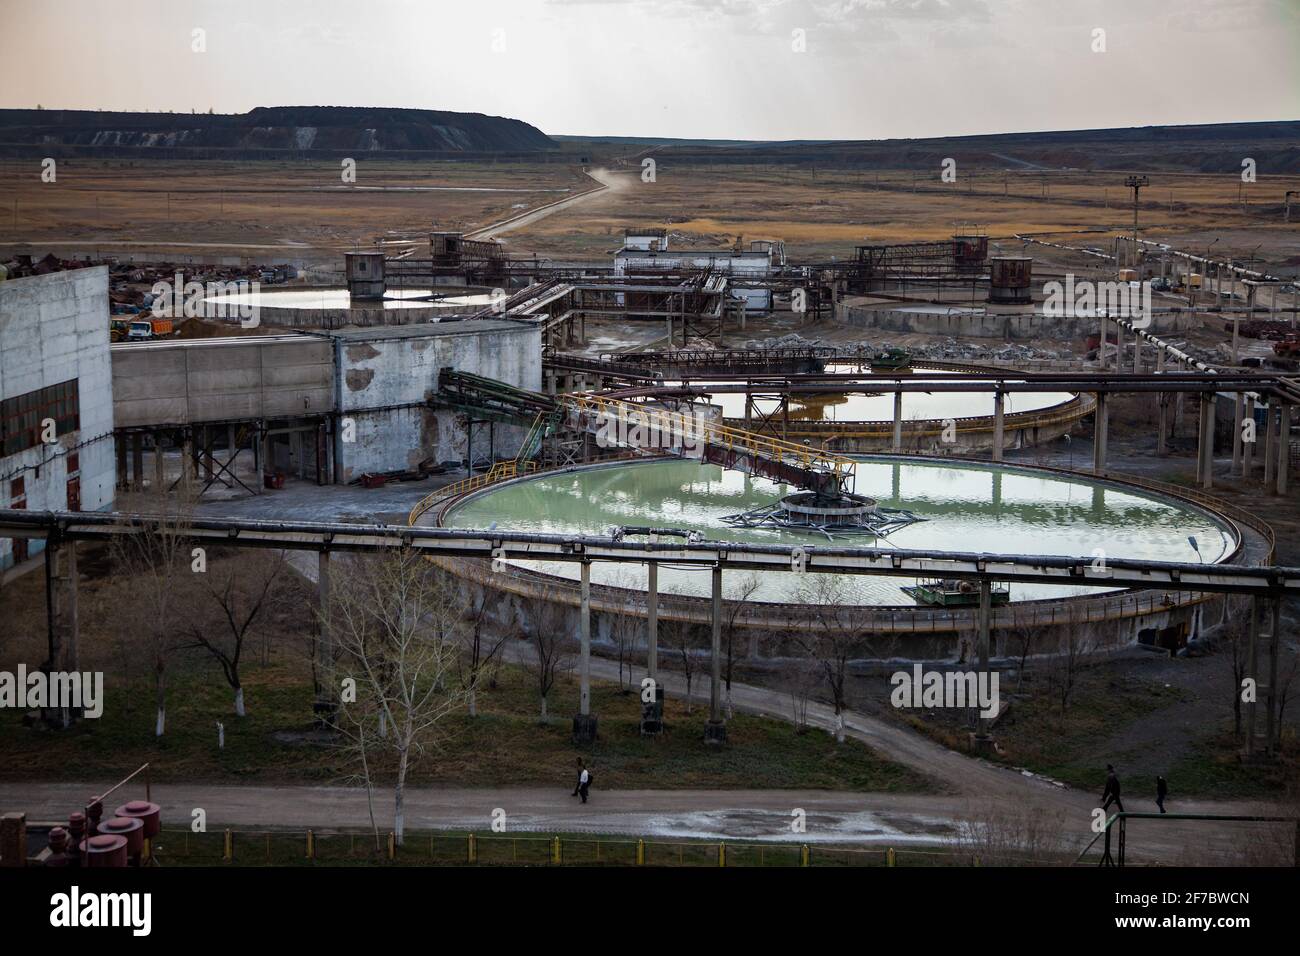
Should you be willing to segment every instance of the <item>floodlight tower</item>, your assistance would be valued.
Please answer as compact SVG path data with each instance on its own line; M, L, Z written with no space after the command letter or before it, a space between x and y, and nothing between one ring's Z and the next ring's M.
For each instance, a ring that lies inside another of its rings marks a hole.
M1139 197L1140 190L1150 184L1149 178L1145 176L1129 176L1125 181L1125 185L1133 190L1133 238L1135 253L1138 239L1138 219Z

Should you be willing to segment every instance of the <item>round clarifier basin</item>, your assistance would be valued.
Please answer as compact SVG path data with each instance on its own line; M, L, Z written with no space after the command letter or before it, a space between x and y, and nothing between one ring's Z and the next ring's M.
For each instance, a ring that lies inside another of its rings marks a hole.
M800 393L794 385L789 398L788 418L792 422L892 422L894 415L894 393L842 392ZM905 392L902 397L901 414L903 422L912 423L990 417L995 414L993 382L988 390L971 392ZM1057 408L1075 400L1072 392L1044 391L1040 392L1009 392L1004 397L1004 414L1008 416ZM744 420L746 397L743 393L717 393L709 395L708 401L722 408L723 417L729 420ZM779 401L768 398L754 399L755 411L766 415L779 412ZM919 366L910 373L895 380L910 382L925 381L926 369ZM859 366L833 363L827 366L827 371L851 375ZM691 383L707 393L710 383Z
M241 308L323 310L374 309L433 309L450 312L479 309L492 303L491 293L467 293L463 290L401 289L388 289L383 300L353 300L346 288L316 288L312 289L275 289L222 294L205 297L204 302L209 313L234 312ZM425 298L436 293L440 296L434 299Z
M1134 487L1033 468L873 457L858 463L855 492L875 498L879 507L905 509L924 519L889 534L887 545L904 549L1114 558L1215 562L1231 556L1238 544L1231 523L1185 501ZM441 524L453 528L603 535L616 525L696 530L708 539L791 545L828 544L826 536L778 528L737 528L726 525L722 517L759 507L798 490L757 477L690 460L671 459L589 466L518 480L486 489L452 504L442 515ZM839 599L861 605L914 606L899 588L914 583L912 578L836 574ZM807 601L806 576L781 572L762 573L753 600L772 602ZM658 573L661 592L705 597L710 591L708 571L663 565ZM592 583L645 589L648 575L643 565L593 563ZM1099 593L1100 589L1066 585L1012 584L1012 601L1042 600ZM563 562L518 562L521 567L576 579L579 566ZM878 540L868 537L836 538L836 546L873 546Z

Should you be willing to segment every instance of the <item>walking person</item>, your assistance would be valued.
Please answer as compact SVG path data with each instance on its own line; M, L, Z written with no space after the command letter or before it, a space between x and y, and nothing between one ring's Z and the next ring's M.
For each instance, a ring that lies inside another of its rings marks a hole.
M1118 812L1123 813L1124 809L1122 804L1120 783L1113 765L1107 764L1107 776L1102 796L1103 803L1102 807L1103 811L1108 810L1112 802L1116 805Z
M1166 798L1168 789L1166 779L1162 776L1156 776L1156 803L1161 814L1166 813L1164 802Z
M591 774L584 764L583 760L580 756L577 760L579 771L576 785L572 795L581 797L581 802L585 804L588 798L588 794L592 778Z

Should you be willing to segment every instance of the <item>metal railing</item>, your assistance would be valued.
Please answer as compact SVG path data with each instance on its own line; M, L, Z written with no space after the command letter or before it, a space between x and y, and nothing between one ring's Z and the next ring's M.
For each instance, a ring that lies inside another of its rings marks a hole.
M1294 829L1293 850L1293 866L1300 866L1300 816L1199 814L1185 813L1116 812L1106 820L1102 830L1096 834L1075 860L1075 865L1081 863L1099 839L1104 839L1102 855L1096 864L1100 867L1122 867L1126 865L1127 824L1129 820L1152 820L1167 824L1179 821L1230 823L1290 823ZM1112 853L1112 832L1116 829L1118 834Z
M787 464L807 471L834 474L841 487L849 487L857 462L853 459L809 446L774 438L683 414L656 410L636 404L589 394L564 395L561 400L570 408L580 412L604 416L616 416L618 420L631 422L687 443L702 441L714 447Z
M979 855L937 844L929 847L858 847L789 842L697 841L610 835L599 836L428 831L408 832L400 846L392 832L321 830L218 830L202 833L179 829L163 829L157 839L156 854L161 865L329 866L334 865L625 866L686 867L788 867L980 865ZM1034 865L1053 861L1025 858L1017 862Z

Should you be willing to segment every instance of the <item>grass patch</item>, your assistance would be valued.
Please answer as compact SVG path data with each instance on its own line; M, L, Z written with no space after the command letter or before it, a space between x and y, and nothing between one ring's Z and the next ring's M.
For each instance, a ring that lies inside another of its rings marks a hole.
M587 748L571 743L571 709L577 698L577 680L563 679L550 696L551 720L540 721L538 699L527 674L519 667L503 667L495 687L480 689L478 718L460 712L445 721L442 745L414 765L409 785L504 786L570 786L577 755L594 767L597 788L781 788L924 792L934 789L929 780L851 740L839 746L822 730L798 734L792 724L774 718L738 715L728 723L729 744L716 749L703 744L706 707L688 714L680 700L666 703L667 732L656 740L639 735L640 698L609 683L592 682L592 708L600 718L599 739ZM107 677L104 715L64 731L36 731L23 725L17 712L0 714L0 749L9 757L0 768L3 779L113 778L147 761L155 781L331 784L346 779L349 769L331 746L301 741L310 728L312 695L309 676L291 662L250 668L244 680L248 717L234 717L230 691L210 669L202 666L176 675L168 696L167 733L159 740L153 736L152 692L146 680L124 686ZM225 725L225 749L217 749L217 720Z

